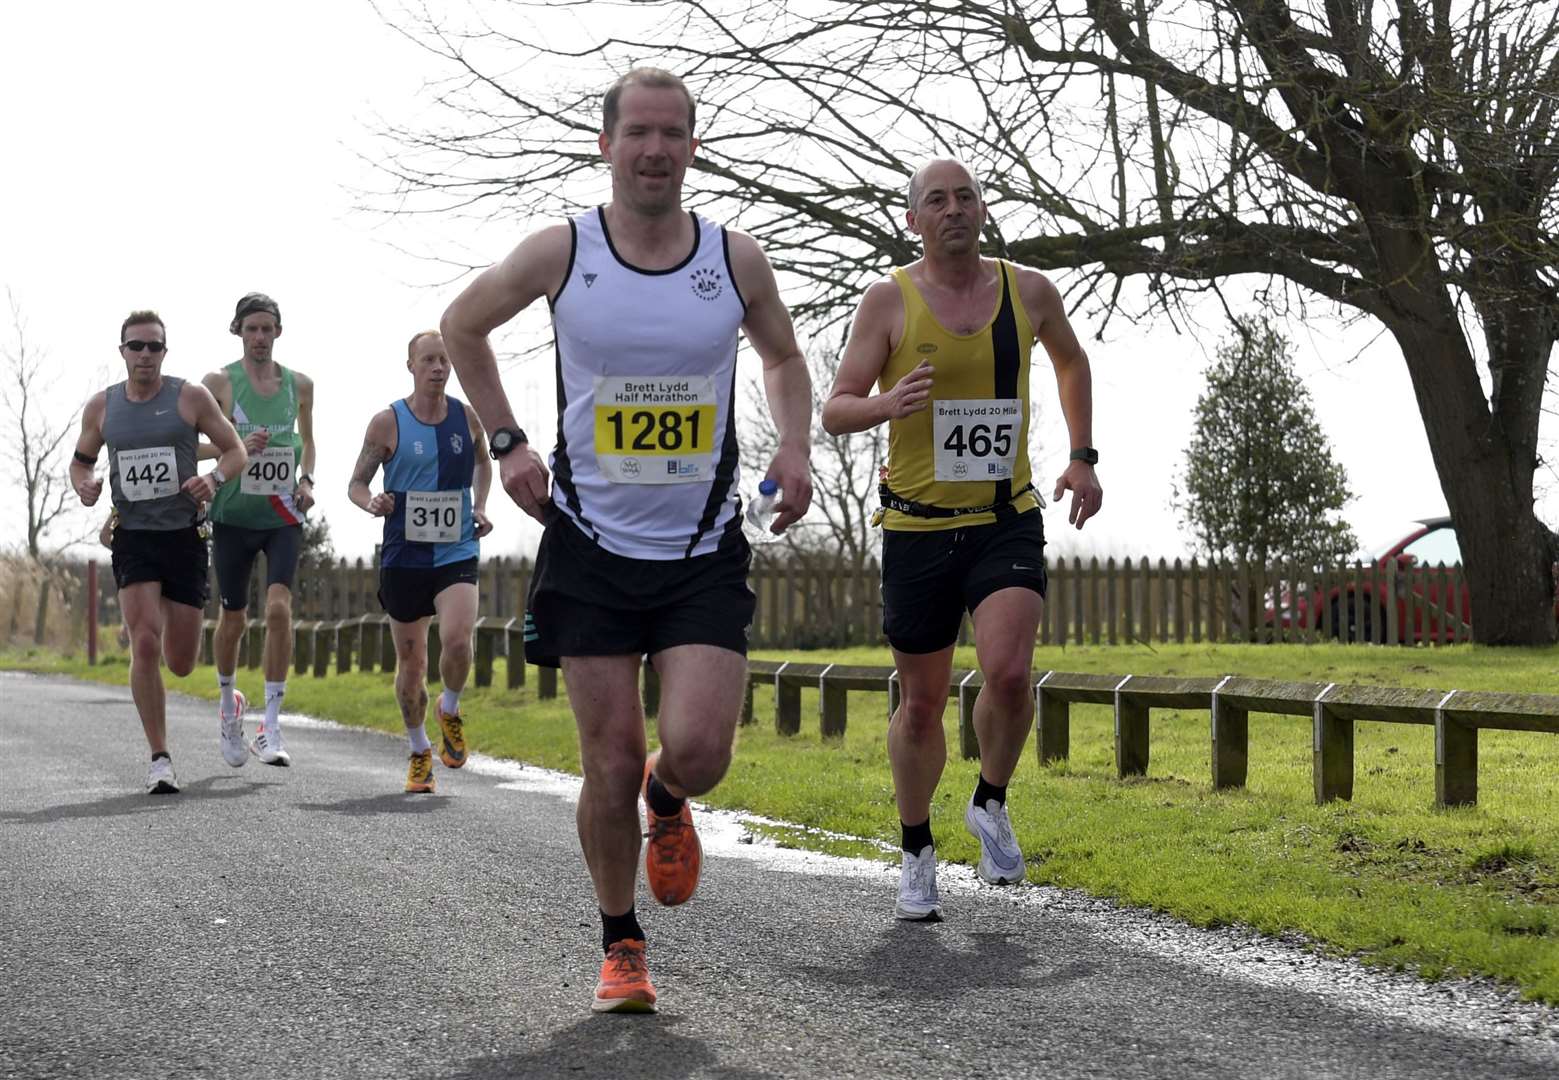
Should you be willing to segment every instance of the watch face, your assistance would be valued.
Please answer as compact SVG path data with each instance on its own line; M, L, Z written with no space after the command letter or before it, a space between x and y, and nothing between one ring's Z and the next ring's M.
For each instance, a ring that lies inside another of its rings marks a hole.
M495 432L492 441L492 448L500 452L507 451L511 446L513 439L512 434L506 430L501 429Z

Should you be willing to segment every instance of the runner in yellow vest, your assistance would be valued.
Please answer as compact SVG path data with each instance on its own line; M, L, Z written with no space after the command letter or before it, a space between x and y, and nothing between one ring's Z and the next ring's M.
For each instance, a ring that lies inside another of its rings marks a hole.
M241 359L205 376L204 381L244 440L250 459L242 474L227 480L211 506L213 557L222 605L213 644L221 694L219 709L221 753L230 766L242 767L251 751L266 765L288 766L291 759L281 740L279 716L292 654L292 587L302 547L302 521L313 500L314 446L312 424L313 380L277 364L273 344L283 331L278 304L263 293L250 293L239 300L229 331L244 341ZM241 729L245 702L235 685L238 653L248 615L248 597L254 562L262 551L266 557L264 685L265 716L253 742L246 750Z
M1041 499L1029 482L1029 354L1035 339L1044 345L1053 365L1073 451L1053 495L1074 491L1068 520L1079 529L1101 506L1102 492L1093 468L1091 375L1087 356L1069 325L1058 289L1041 273L980 255L979 242L987 214L978 183L962 162L935 159L918 169L909 186L908 228L923 240L925 257L871 286L862 298L823 418L824 429L837 435L889 424L889 468L881 488L883 620L902 686L887 740L903 837L897 917L935 922L941 918L929 808L947 758L943 723L954 647L965 610L972 614L978 663L984 680L973 710L981 761L980 780L965 810L965 825L981 844L978 876L993 884L1012 884L1026 876L1024 861L1006 814L1006 787L1019 759L1033 718L1032 659L1046 585Z

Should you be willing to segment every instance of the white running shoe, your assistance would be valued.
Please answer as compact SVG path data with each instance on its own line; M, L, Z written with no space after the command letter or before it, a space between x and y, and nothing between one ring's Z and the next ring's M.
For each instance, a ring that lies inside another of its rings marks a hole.
M943 920L936 884L936 859L934 846L927 845L917 856L902 851L901 872L895 915L899 920L934 922Z
M246 700L242 692L234 690L236 713L230 717L222 714L219 705L220 733L220 745L222 757L229 766L236 768L244 766L250 753L244 742L242 729Z
M263 764L284 767L290 766L290 757L283 745L279 728L273 731L269 730L263 724L251 745L251 750Z
M981 852L976 874L985 882L995 885L1009 885L1024 880L1026 873L1025 862L1020 848L1014 836L1004 804L990 799L983 808L975 805L972 797L965 816L966 828L980 842Z
M180 791L170 758L160 757L152 761L147 780L147 786L148 794L172 794Z

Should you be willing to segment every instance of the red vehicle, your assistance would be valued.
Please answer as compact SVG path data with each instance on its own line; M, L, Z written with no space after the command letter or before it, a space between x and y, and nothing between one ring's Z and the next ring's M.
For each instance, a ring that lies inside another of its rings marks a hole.
M1315 584L1301 585L1297 601L1292 607L1286 590L1281 600L1282 618L1277 620L1269 610L1269 622L1326 629L1323 616L1329 613L1330 636L1346 641L1384 640L1389 631L1387 567L1396 564L1396 640L1406 643L1441 641L1443 624L1445 641L1468 641L1467 627L1472 624L1469 589L1460 571L1461 554L1450 516L1422 519L1393 533L1394 539L1377 546L1369 554L1362 574L1349 574L1349 580L1328 587L1324 596ZM1455 568L1454 574L1439 571L1441 567ZM1555 615L1559 619L1559 596L1556 596Z

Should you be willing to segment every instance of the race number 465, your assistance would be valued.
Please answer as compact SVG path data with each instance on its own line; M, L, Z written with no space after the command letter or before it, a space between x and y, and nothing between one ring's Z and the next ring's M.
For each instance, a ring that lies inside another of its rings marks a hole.
M934 402L933 433L935 444L935 480L945 482L999 481L1012 478L1023 424L1022 403L1017 399L960 399Z

